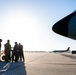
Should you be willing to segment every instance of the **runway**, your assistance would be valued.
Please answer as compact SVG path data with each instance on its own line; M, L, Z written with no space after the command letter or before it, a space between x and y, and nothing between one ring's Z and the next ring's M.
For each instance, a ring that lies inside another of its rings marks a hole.
M25 52L25 62L23 63L24 62L10 63L9 64L5 62L0 62L1 67L0 68L0 75L76 75L76 55L74 55L70 53L55 53L41 52ZM4 69L3 67L6 65L6 66ZM1 71L4 70L6 71Z

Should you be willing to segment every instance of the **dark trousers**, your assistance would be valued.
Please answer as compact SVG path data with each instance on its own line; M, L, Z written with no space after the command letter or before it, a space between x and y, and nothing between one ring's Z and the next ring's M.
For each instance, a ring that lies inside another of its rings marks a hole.
M18 60L18 53L16 52L15 51L12 55L12 63L13 61L17 62Z
M6 51L5 56L5 61L10 61L10 51Z
M21 62L22 60L23 59L24 62L25 60L24 61L24 56L23 52L19 52L18 55L19 53L19 58Z

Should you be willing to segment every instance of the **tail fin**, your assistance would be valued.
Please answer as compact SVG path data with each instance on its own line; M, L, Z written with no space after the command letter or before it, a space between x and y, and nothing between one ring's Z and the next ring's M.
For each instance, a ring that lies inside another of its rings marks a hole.
M70 51L70 47L68 47L67 51Z

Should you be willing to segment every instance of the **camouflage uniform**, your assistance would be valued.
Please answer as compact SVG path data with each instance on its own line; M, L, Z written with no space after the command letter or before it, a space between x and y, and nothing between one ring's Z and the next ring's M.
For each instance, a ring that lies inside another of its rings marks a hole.
M10 60L10 52L11 48L10 41L8 39L7 42L4 46L5 46L5 52L6 50L5 56L5 60L6 62Z

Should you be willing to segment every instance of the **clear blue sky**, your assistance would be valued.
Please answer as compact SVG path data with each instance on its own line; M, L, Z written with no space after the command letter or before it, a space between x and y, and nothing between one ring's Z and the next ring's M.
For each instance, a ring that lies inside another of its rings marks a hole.
M0 0L0 38L4 39L3 40L2 45L4 45L9 38L12 45L13 46L15 41L22 43L24 47L24 50L33 50L50 51L56 49L67 49L68 46L72 48L70 49L76 49L76 41L62 36L57 34L52 31L52 27L54 23L55 23L59 20L71 13L75 10L76 10L76 0Z

